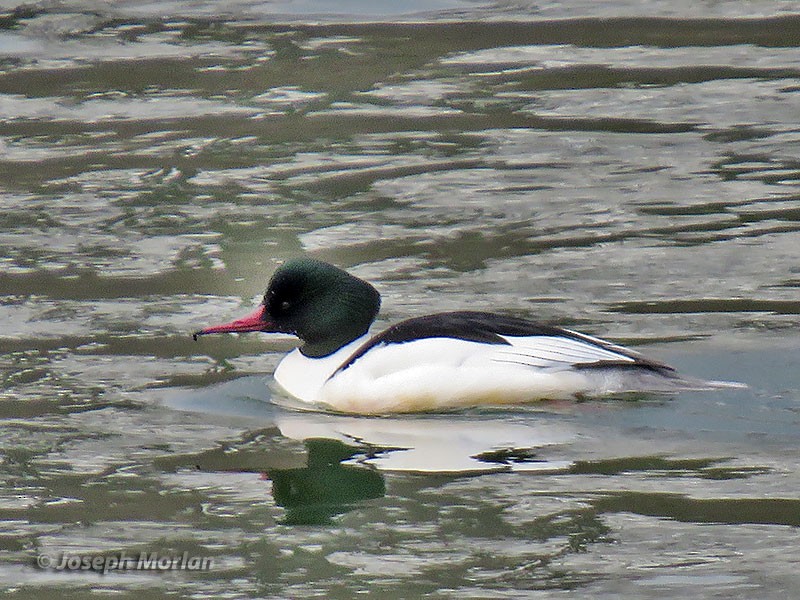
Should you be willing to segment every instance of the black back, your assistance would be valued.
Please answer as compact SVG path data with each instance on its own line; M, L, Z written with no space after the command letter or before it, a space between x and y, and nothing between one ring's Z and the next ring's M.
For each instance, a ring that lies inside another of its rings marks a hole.
M633 359L634 363L624 362L604 361L575 366L587 368L594 366L631 366L662 370L673 371L671 367L648 359L632 351L561 328L514 317L479 311L457 311L441 313L409 319L398 323L371 338L360 347L337 369L336 373L345 370L371 349L382 344L400 343L427 338L451 338L483 343L503 345L511 345L502 336L541 336L562 337L576 340L602 348Z

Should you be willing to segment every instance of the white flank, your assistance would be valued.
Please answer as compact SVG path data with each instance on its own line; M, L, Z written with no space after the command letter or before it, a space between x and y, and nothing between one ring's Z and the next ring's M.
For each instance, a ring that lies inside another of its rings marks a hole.
M597 347L593 338L579 339L551 336L505 337L510 345L481 343L449 338L430 338L375 346L345 369L333 374L369 336L364 336L329 356L319 359L307 358L296 349L281 362L275 374L276 381L291 395L305 402L324 404L338 411L365 414L412 412L481 405L508 405L547 399L568 399L579 395L596 396L627 392L665 392L714 387L714 383L682 379L649 370L612 367L581 369L574 366L607 361L634 364L634 359L614 351L619 346Z

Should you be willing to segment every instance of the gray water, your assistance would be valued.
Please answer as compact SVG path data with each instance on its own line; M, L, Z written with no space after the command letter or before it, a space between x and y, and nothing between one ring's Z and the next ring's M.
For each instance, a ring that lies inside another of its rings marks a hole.
M0 5L0 367L0 587L12 598L106 597L155 598L419 597L458 598L791 598L797 595L800 462L800 298L800 5L795 2L482 2L478 1L390 2L108 2L69 1ZM191 340L190 331L252 310L277 262L303 253L334 262L375 283L384 299L380 325L438 310L485 309L561 324L630 345L695 377L742 381L750 389L389 418L358 418L295 411L270 403L269 375L293 342L254 334ZM211 557L207 571L63 571L36 567L36 557L137 555L141 552Z

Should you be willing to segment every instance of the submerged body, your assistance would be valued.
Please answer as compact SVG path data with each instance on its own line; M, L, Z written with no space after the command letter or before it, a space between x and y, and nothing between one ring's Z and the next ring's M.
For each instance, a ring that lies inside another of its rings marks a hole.
M287 394L300 401L344 412L367 414L427 411L460 407L518 404L540 400L606 396L632 392L664 393L739 385L680 378L671 367L609 342L568 330L512 317L473 311L441 313L403 321L372 337L367 331L379 308L379 296L372 286L329 264L307 259L285 264L273 277L261 308L242 320L202 330L197 334L254 331L276 331L296 334L306 343L286 356L276 368L275 380Z

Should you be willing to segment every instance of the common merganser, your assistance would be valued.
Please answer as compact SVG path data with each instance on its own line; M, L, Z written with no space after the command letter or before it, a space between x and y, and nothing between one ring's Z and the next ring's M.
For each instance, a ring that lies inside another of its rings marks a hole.
M697 380L679 376L672 367L615 344L571 330L487 312L469 311L447 312L405 320L372 337L368 332L380 309L380 295L372 285L326 262L304 258L288 261L276 269L259 308L243 318L197 331L193 337L215 333L261 331L296 335L303 343L280 362L273 377L286 393L301 401L343 412L367 414L426 411L483 405L509 405L534 401L606 396L634 392L662 393L743 386L734 383Z

